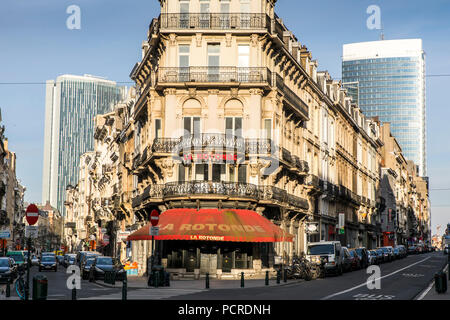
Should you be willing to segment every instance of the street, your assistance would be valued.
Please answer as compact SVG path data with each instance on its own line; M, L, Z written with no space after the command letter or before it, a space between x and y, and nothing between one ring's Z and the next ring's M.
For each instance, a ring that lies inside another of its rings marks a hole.
M275 280L271 280L271 287L264 287L264 280L252 280L252 284L244 288L240 288L237 281L235 288L230 288L231 280L225 280L213 282L210 290L204 289L204 280L190 281L183 280L171 281L171 288L147 288L145 284L140 288L129 288L127 296L129 300L165 299L200 300L338 300L412 300L428 287L435 273L444 267L448 257L439 252L417 255L410 255L403 259L381 265L380 289L369 290L366 284L369 276L364 269L346 273L342 276L329 276L325 278L311 281L305 281L276 285ZM123 297L121 283L117 283L115 287L106 287L101 279L96 284L82 279L81 289L77 291L77 299L84 300L119 300ZM66 269L60 266L57 272L50 271L42 272L48 279L48 300L71 300L72 291L67 288L66 282L70 274L66 274ZM37 267L32 267L30 275L30 279L39 272ZM11 286L11 299L18 299L15 291ZM130 276L130 282L134 281Z

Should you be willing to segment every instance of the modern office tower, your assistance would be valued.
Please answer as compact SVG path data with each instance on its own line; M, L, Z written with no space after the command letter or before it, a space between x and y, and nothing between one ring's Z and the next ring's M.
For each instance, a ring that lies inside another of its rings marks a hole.
M425 93L425 54L422 48L422 39L407 39L405 40L386 40L347 44L343 45L343 53L342 74L343 82L349 93L368 117L378 116L381 122L391 122L391 131L400 144L403 152L407 159L412 160L419 166L419 176L426 176L426 116Z
M87 151L93 150L93 128L95 115L105 113L111 110L113 105L122 100L126 89L118 86L115 82L88 75L81 76L71 75L62 75L55 80L47 80L46 87L45 141L44 146L43 177L42 204L50 201L51 205L64 213L64 196L67 185L78 182L79 162L80 156Z

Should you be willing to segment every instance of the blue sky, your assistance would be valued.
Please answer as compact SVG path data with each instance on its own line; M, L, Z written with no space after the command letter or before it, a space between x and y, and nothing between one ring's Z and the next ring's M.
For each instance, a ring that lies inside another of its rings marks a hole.
M25 82L43 82L63 74L91 74L122 82L130 81L128 75L141 54L141 43L145 39L151 19L159 15L159 0L1 0L0 5L0 83ZM319 62L319 69L329 71L333 77L340 79L342 47L344 43L378 40L381 31L366 29L367 7L374 4L380 7L385 39L412 38L422 38L427 57L427 74L450 74L450 0L433 0L429 1L407 0L318 0L314 1L292 0L277 0L276 12ZM10 149L17 153L17 176L27 188L26 201L39 203L41 199L45 97L45 86L37 84L0 84L0 106ZM448 121L450 114L446 97L450 83L450 77L427 77L428 172L431 189L450 188L450 150L449 146L450 128ZM450 190L443 191L431 190L433 226L450 222ZM81 30L70 30L65 26L68 15L65 10L71 5L78 5L81 9Z

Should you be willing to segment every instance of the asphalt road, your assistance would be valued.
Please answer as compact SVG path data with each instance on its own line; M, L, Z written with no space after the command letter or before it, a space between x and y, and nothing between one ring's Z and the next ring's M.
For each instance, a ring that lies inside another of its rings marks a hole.
M436 272L445 266L448 258L440 252L409 256L403 259L380 265L380 275L372 276L371 283L377 283L372 280L379 280L379 289L369 289L366 283L372 274L368 274L366 269L346 273L342 276L331 276L321 279L279 286L251 288L221 289L213 289L209 290L164 288L165 289L128 289L128 299L164 299L187 300L409 300L413 299L427 287ZM63 267L59 267L57 272L45 271L40 273L48 277L48 300L71 300L72 292L67 286L67 281L70 276ZM77 291L77 299L121 300L121 287L109 288L96 283L81 280L81 289ZM36 266L31 268L30 281L39 272ZM18 297L12 285L11 290L12 297Z
M427 287L434 277L434 273L443 268L448 258L440 252L407 256L406 258L380 265L380 276L373 279L380 279L380 289L370 289L366 286L370 274L366 274L366 269L350 272L340 276L332 276L321 279L284 286L267 288L245 288L234 290L223 289L182 296L182 300L331 300L411 300ZM177 299L176 296L170 299Z

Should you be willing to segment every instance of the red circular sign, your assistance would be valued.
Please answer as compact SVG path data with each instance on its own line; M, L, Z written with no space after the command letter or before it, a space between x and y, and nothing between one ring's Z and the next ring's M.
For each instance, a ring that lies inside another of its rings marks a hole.
M157 226L159 222L159 212L156 210L152 210L150 217L150 219L152 226Z
M39 210L36 205L32 204L31 204L27 207L26 214L26 219L29 225L34 225L38 221L39 215Z

